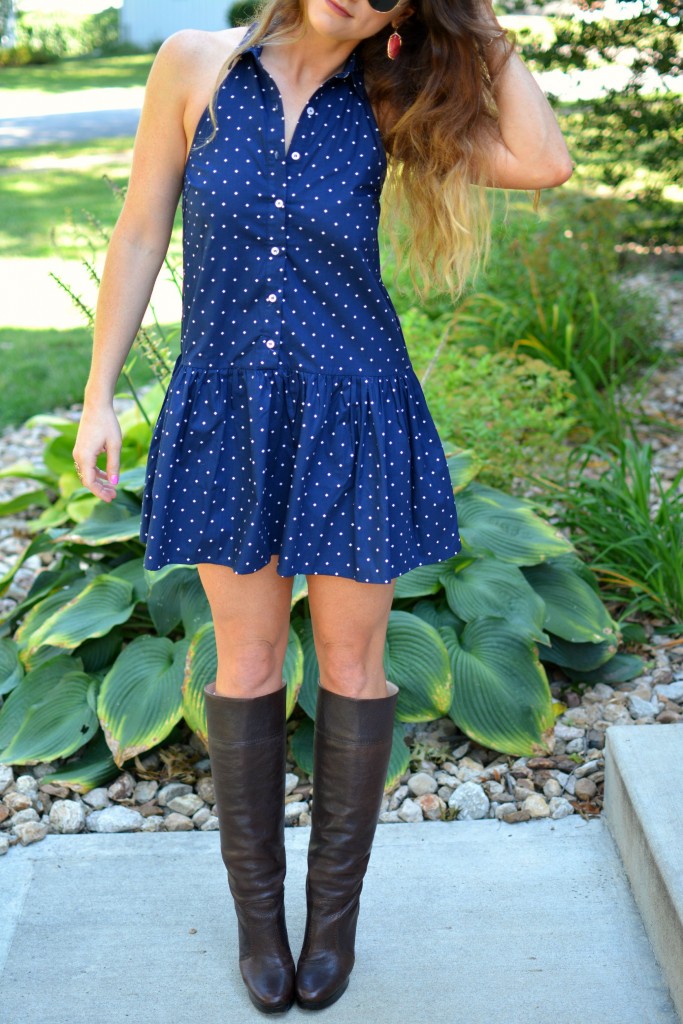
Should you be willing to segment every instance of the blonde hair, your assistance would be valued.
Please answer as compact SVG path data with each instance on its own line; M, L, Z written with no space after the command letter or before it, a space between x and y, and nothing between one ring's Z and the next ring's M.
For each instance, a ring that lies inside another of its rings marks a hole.
M490 249L492 210L485 183L492 179L489 141L500 137L497 108L493 96L493 83L515 48L506 31L500 38L501 51L493 74L483 57L484 47L492 35L491 24L484 19L477 0L410 0L414 13L399 25L402 43L398 60L388 60L385 44L393 29L391 25L358 44L368 99L373 106L387 156L387 172L382 193L380 230L385 231L395 257L394 285L403 264L407 264L415 294L422 300L430 294L433 286L446 289L457 302L467 283L486 266ZM242 40L222 65L208 108L214 132L203 143L211 141L217 132L216 103L219 86L246 49L265 42L276 45L302 40L306 31L300 0L262 0L252 20L257 23L247 39ZM401 224L408 230L405 245L400 230ZM539 189L534 194L534 209L538 208Z

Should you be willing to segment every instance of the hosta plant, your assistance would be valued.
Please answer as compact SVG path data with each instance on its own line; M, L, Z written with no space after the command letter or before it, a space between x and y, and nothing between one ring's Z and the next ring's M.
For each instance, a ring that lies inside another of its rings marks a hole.
M37 475L39 502L45 510L27 526L36 535L0 585L0 593L7 589L20 565L33 553L50 552L52 564L37 575L27 595L0 622L0 761L10 764L64 761L45 781L58 781L81 792L107 781L136 756L163 743L182 721L206 743L203 687L216 676L217 655L210 609L195 566L171 565L153 573L144 569L139 530L145 454L151 429L137 409L122 417L125 456L116 498L108 505L77 484L70 452L72 424L65 421L62 434L48 442L47 470ZM383 657L385 673L399 688L393 751L386 783L391 785L410 763L403 724L449 716L470 738L501 752L520 755L551 751L555 711L544 664L559 665L570 678L629 678L640 670L639 660L618 653L619 629L604 606L592 576L565 535L547 521L531 503L477 482L478 462L472 452L453 450L447 456L458 509L462 551L446 562L418 567L397 579ZM305 576L296 576L293 585L289 639L283 671L287 684L287 716L297 718L290 751L301 768L310 774L318 670Z

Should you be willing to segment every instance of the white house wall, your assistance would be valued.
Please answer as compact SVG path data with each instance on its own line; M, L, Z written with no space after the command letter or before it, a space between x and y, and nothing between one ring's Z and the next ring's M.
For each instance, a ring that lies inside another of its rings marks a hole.
M228 28L227 13L232 5L230 0L124 0L120 13L120 37L122 41L130 42L141 47L148 47L164 39L176 31L185 28L193 28L214 31Z

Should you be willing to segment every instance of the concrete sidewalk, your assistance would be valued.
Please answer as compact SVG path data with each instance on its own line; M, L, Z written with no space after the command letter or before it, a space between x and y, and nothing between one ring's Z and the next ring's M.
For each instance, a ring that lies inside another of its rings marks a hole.
M606 1024L681 1024L645 930L616 847L604 817L585 820L577 815L556 821L545 819L509 825L493 820L378 825L361 901L354 970L346 994L321 1014L327 1019L352 1024L365 1020L406 1024L571 1024L594 1020ZM0 929L1 1019L4 1024L88 1024L100 1016L110 1024L229 1024L265 1018L249 1000L238 970L236 925L216 832L50 836L33 846L12 848L0 863L0 895L4 909ZM309 827L286 829L288 864L286 899L289 934L295 959L301 947L305 918L304 885ZM294 1006L287 1017L310 1020L310 1012Z

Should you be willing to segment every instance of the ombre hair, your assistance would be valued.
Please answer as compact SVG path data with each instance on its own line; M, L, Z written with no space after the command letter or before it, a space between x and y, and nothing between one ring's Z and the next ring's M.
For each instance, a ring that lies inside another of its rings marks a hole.
M501 138L492 86L515 48L507 33L500 37L494 71L485 63L482 50L492 35L492 24L482 16L480 0L407 0L414 11L399 27L402 43L397 60L387 57L387 40L393 29L391 24L357 45L363 63L366 92L374 111L387 156L387 172L382 193L380 227L387 235L395 256L394 284L403 265L407 266L415 293L422 300L436 287L458 300L469 282L486 266L490 249L492 211L485 183L493 179L489 143ZM246 48L263 43L278 45L303 39L306 31L302 0L262 0L253 16L254 30L233 50L221 68L208 108L214 130L207 143L217 134L216 101L219 86ZM541 191L534 191L534 209Z

